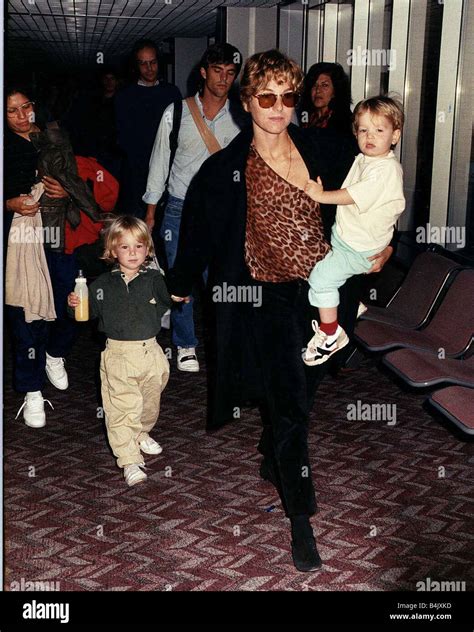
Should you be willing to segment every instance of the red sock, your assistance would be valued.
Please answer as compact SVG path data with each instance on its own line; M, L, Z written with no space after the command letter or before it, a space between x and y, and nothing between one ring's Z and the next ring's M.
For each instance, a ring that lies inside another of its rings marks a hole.
M330 336L336 333L337 327L338 327L338 323L337 318L336 320L330 323L320 323L319 327L321 331Z

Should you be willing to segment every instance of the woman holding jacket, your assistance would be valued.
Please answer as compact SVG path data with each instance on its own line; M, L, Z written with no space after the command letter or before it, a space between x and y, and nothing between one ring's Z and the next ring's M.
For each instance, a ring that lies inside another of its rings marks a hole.
M14 347L14 385L16 390L25 394L25 400L18 414L22 411L26 426L34 428L44 427L46 420L42 393L47 378L57 389L64 390L68 388L68 378L64 365L64 358L72 346L75 336L75 325L66 315L66 296L73 286L78 271L74 255L64 253L64 242L66 217L75 228L80 222L80 209L97 219L96 205L85 183L78 177L74 157L67 139L60 129L41 130L35 119L35 105L26 89L19 86L12 86L6 92L5 174L4 225L6 260L5 290L8 316Z
M324 236L330 236L332 213L313 202L303 191L308 180L320 176L326 189L339 188L355 157L348 143L334 142L325 130L303 130L290 123L303 79L301 68L277 50L254 54L246 63L241 82L241 100L253 123L241 132L229 146L206 161L191 184L184 208L182 236L175 265L168 275L168 286L174 301L183 301L190 294L194 280L209 266L209 284L215 305L216 327L216 355L210 382L208 428L215 428L235 418L235 408L256 401L262 414L263 430L258 448L263 457L259 475L275 484L291 524L293 561L299 571L313 571L322 566L310 522L316 505L307 445L308 420L316 388L326 367L306 367L300 358L310 330L311 316L306 279L312 267L330 248Z

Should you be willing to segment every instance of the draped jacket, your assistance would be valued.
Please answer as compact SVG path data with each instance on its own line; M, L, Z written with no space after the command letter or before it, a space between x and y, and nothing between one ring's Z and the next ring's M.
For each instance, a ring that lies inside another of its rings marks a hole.
M209 265L209 284L211 288L251 286L259 283L252 279L245 262L244 251L246 229L247 193L245 179L246 163L254 131L249 125L224 149L218 152L205 161L189 187L184 206L177 257L173 269L167 274L167 283L170 294L183 297L190 294L194 283ZM233 419L234 408L245 402L251 389L252 374L244 353L246 335L243 320L244 304L237 302L214 302L213 306L215 314L214 354L210 366L208 397L208 429L214 429ZM336 189L340 187L354 159L353 145L334 131L317 129L301 129L290 123L289 134L305 163L313 180L320 176L326 189ZM335 216L335 207L321 206L325 237L329 242L331 229Z
M78 175L76 160L67 133L63 130L54 128L30 134L31 144L39 151L37 164L38 178L49 176L57 180L70 196L62 199L50 198L45 192L40 200L43 224L60 230L60 249L63 250L65 239L65 221L67 220L73 230L80 224L80 211L84 212L92 221L100 221L100 210L94 199L92 192L84 181Z

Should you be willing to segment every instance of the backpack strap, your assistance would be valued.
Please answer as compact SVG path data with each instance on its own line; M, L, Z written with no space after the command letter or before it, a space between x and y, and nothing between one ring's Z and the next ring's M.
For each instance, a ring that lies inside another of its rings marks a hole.
M197 128L208 150L211 155L221 150L221 146L214 135L204 121L199 110L194 97L188 97L186 101Z
M178 138L182 115L182 100L180 99L174 102L172 129L169 136L170 150L168 173L165 184L165 190L167 189L171 171L178 145Z

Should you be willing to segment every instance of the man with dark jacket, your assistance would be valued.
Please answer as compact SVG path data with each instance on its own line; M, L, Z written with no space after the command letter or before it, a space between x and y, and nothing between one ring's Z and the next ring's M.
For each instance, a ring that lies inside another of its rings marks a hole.
M115 105L118 142L124 153L121 178L121 207L126 213L144 219L147 206L141 201L146 188L148 166L155 136L164 111L169 104L181 99L181 94L175 86L158 79L158 62L156 45L150 40L140 40L133 48L133 60L137 76L136 81L123 89L116 95Z

